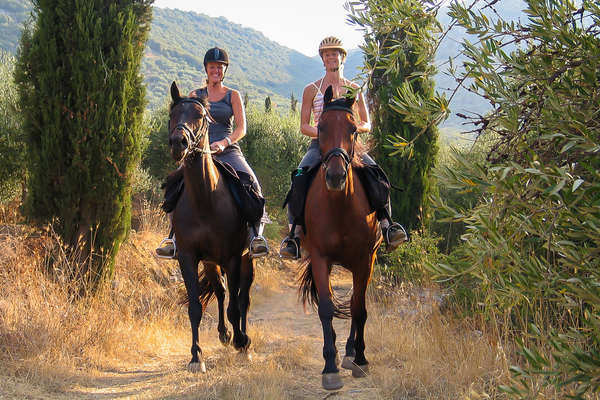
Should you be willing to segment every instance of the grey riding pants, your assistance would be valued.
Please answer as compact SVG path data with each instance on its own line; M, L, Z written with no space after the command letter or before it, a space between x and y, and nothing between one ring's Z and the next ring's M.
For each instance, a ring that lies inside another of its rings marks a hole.
M298 170L305 167L309 168L317 165L321 160L320 150L319 147L319 143L317 139L313 139L310 144L308 148L306 153L298 166ZM369 165L376 165L376 163L366 152L362 156L362 160L364 164ZM289 224L292 225L293 218L289 210L289 205L287 211L288 220ZM388 202L386 207L391 219L391 206L388 198Z

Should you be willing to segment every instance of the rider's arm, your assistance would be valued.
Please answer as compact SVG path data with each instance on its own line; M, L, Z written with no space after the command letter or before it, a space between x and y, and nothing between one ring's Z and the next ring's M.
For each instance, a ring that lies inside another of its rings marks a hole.
M360 91L358 97L358 108L359 116L361 121L357 125L357 133L366 133L370 132L372 127L368 110L366 102L362 91Z
M312 138L316 138L318 134L316 126L310 125L310 119L311 111L313 100L316 94L316 88L311 84L306 86L303 93L302 103L301 110L301 118L300 120L301 124L300 129L303 134Z
M230 145L235 143L241 139L246 135L246 120L245 113L240 93L236 90L232 90L231 98L234 120L235 129L233 131L227 138L211 143L211 150L216 151L218 154Z
M242 139L246 134L246 119L245 112L240 93L236 90L232 90L232 94L231 98L234 117L235 129L229 137L232 144Z

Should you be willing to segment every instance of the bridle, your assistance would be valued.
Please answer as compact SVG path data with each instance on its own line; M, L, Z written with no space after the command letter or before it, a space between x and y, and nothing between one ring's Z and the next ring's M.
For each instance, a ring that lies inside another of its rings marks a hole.
M192 103L201 107L203 111L203 116L201 119L201 123L196 130L190 129L188 125L184 123L179 123L169 131L169 138L177 130L181 130L187 143L187 146L180 161L184 160L191 154L197 153L204 154L214 154L215 151L206 150L201 146L199 145L208 132L208 127L212 119L205 106L199 98L190 97L188 98L182 98L178 100L172 105L172 109L176 106L185 103ZM168 125L170 127L171 115L172 111L171 111Z
M351 143L351 150L349 155L347 151L340 147L336 147L328 151L328 152L321 156L322 164L322 168L327 168L328 162L334 157L339 157L343 159L344 165L344 171L347 172L349 166L354 156L354 150L356 141L359 133L355 130L351 133L352 137ZM328 111L338 110L339 111L343 111L353 115L353 109L340 105L331 105L323 110L322 115ZM320 136L321 128L317 126L318 135Z

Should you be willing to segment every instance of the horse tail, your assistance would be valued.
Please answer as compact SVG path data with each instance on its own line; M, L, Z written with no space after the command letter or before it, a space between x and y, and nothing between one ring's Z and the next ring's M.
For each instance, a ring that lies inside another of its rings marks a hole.
M202 309L206 311L206 308L210 302L215 296L215 292L213 287L204 270L204 268L199 274L199 300L202 305Z
M206 308L210 302L215 296L214 289L210 281L206 275L203 269L199 274L199 294L198 299L202 306L202 310L206 310ZM183 290L181 294L180 304L184 305L189 303L189 299L185 290Z
M304 306L308 303L317 312L319 303L318 292L313 278L311 258L307 258L301 265L298 279L299 289L299 296ZM329 282L329 290L332 296L332 301L334 309L334 317L342 319L346 319L351 318L351 309L350 305L351 295L346 299L341 299L336 295L331 286L331 282ZM328 268L328 274L331 274L331 265Z

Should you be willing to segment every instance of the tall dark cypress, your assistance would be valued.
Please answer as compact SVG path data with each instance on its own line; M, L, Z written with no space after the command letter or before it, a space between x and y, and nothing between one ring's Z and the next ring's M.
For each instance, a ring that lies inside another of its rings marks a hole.
M378 162L388 175L393 185L403 190L392 190L391 197L394 220L398 221L411 230L423 227L424 205L429 189L429 179L437 151L438 129L433 125L424 131L410 123L403 114L394 111L394 99L403 83L409 81L413 91L428 99L434 95L434 81L421 75L420 79L412 79L411 74L422 73L433 68L432 55L424 54L427 47L413 45L414 35L407 35L406 27L395 21L388 23L373 23L372 34L365 38L369 47L379 49L378 54L366 54L367 62L373 65L378 60L384 60L384 64L394 59L393 67L376 68L371 78L369 94L375 142L374 154ZM392 18L393 14L382 1L373 0L365 3L373 21L384 21L388 18ZM399 135L409 142L414 141L413 151L403 154L389 155L393 151L388 148L390 135ZM419 12L422 5L412 0L406 0L399 3L403 8L412 8L413 14ZM423 25L416 28L414 24L408 27L421 31L434 31L430 20L423 19L418 22ZM416 62L424 56L430 62ZM370 42L376 40L376 45ZM428 39L421 36L421 40Z
M140 72L140 66L150 26L152 0L33 0L35 25L24 32L19 51L16 71L20 100L25 117L24 128L28 137L29 187L25 208L29 217L40 223L52 222L65 243L81 251L87 260L83 273L91 273L92 282L97 283L113 274L115 256L130 227L132 171L139 161L142 121L145 104L145 90Z

